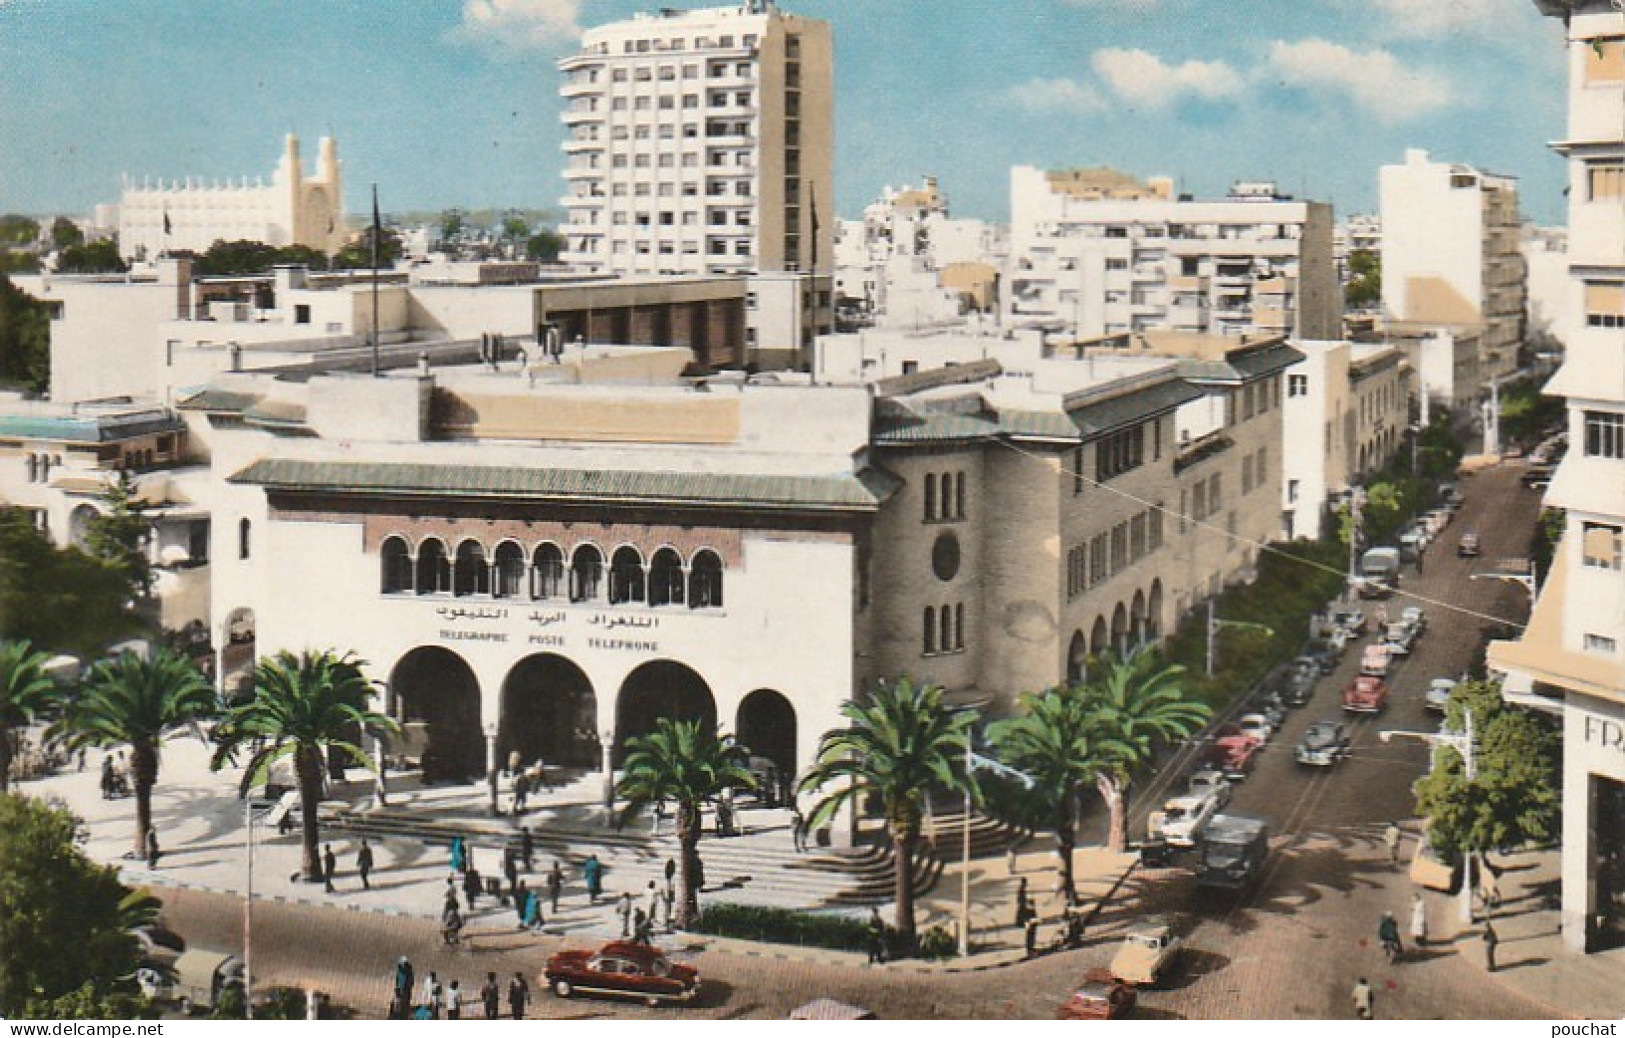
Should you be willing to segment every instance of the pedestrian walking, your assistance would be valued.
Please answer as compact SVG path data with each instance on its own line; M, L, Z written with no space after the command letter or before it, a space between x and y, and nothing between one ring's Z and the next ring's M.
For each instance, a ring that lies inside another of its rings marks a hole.
M533 832L526 826L521 828L521 848L520 853L526 872L532 871L535 849Z
M447 1020L457 1020L461 1019L462 996L459 981L453 978L450 982L446 995L446 1002Z
M871 913L866 926L866 938L868 957L868 964L881 964L885 962L885 925L876 908L871 908Z
M467 869L467 853L463 836L454 836L451 846L451 867L454 872L461 873Z
M526 923L526 913L528 894L525 882L521 880L515 885L512 899L519 928L524 930Z
M806 821L798 806L792 808L792 826L793 848L795 852L800 853L806 851Z
M87 758L87 749L82 747L78 750L77 757L77 772L82 773L86 770Z
M1016 901L1015 920L1015 926L1022 929L1035 915L1028 893L1028 881L1026 877L1022 877L1019 881Z
M430 1019L439 1020L443 1006L444 991L435 971L431 971L424 981L422 996L422 1002L429 1009Z
M1379 923L1378 934L1380 944L1387 954L1390 963L1397 962L1403 953L1397 921L1392 913L1384 911Z
M415 982L415 972L412 964L405 955L399 957L395 970L394 981L394 991L395 1001L398 1006L398 1018L405 1019L410 1009L411 997Z
M596 904L602 892L602 883L603 867L595 854L590 854L583 866L584 880L591 903Z
M512 783L512 812L516 817L522 815L526 809L530 785L530 780L525 772L521 771L514 776Z
M1426 946L1428 938L1428 929L1426 905L1421 893L1415 893L1412 897L1410 927L1410 935L1416 947L1420 948Z
M661 905L664 900L656 880L650 880L647 886L645 894L645 904L647 916L652 926L659 915Z
M1399 859L1399 854L1403 833L1396 822L1390 822L1384 830L1383 837L1388 850L1391 862L1397 863Z
M1479 886L1481 899L1486 917L1499 905L1500 901L1498 882L1496 875L1486 866L1481 868L1481 877Z
M652 945L652 919L642 907L636 907L634 913L633 934L632 939L634 943L646 946Z
M471 862L468 869L463 875L463 891L468 908L471 913L476 909L477 899L481 892L481 877L475 866Z
M659 837L662 833L665 816L665 801L661 799L656 801L651 805L652 825L652 836Z
M496 973L492 971L488 971L486 979L479 992L485 1019L490 1020L500 1019L500 1008L501 992Z
M540 907L540 899L534 890L527 890L525 894L525 901L523 921L523 928L539 932L543 925L543 919Z
M156 870L161 854L159 843L155 829L149 826L146 832L145 843L147 866L152 870Z
M518 872L518 863L516 855L512 848L505 848L503 856L503 871L507 882L510 900L517 905L519 885Z
M1029 916L1022 925L1024 932L1024 945L1026 958L1033 958L1036 954L1038 927L1037 918Z
M563 883L562 869L559 861L555 859L546 880L552 914L557 915L559 908L559 904Z
M516 971L512 979L509 983L507 997L512 1019L517 1020L524 1019L529 995L529 987L522 974Z
M1018 859L1016 847L1014 842L1007 847L1006 854L1006 859L1007 871L1009 875L1014 876L1018 874ZM1025 879L1022 884L1025 885Z
M675 877L676 873L676 862L672 859L668 859L665 871L663 889L663 920L665 929L669 931L673 929L674 910L676 895Z
M1353 1008L1358 1019L1367 1020L1373 1019L1374 1014L1373 995L1372 989L1366 978L1360 976L1352 990Z
M374 857L372 848L364 836L357 852L356 867L361 880L365 889L370 890L370 873L374 866Z
M522 757L519 749L515 749L509 752L507 760L507 772L510 776L520 771L522 763Z
M1496 959L1496 950L1500 941L1490 921L1486 919L1481 936L1484 952L1487 971L1492 973L1497 970Z
M335 893L333 882L336 872L337 859L330 844L324 844L324 851L322 859L324 887L326 893Z
M101 790L103 800L113 799L114 777L114 768L112 756L108 755L103 758L101 768Z
M621 921L621 931L620 935L623 939L631 936L631 923L634 909L632 896L630 892L623 892L620 897L615 910Z

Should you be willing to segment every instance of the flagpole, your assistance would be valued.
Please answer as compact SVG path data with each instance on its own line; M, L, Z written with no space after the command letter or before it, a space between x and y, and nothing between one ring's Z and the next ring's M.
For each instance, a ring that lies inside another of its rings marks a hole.
M378 204L377 186L373 183L372 188L373 216L372 239L372 304L371 369L373 377L379 377L380 371L379 344L380 340L379 319L379 286L381 223Z

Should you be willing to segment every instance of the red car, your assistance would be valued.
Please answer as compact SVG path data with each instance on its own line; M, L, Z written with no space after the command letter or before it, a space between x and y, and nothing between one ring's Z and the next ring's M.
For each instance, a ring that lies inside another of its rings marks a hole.
M1108 969L1089 969L1072 995L1057 1009L1056 1018L1060 1020L1108 1020L1126 1016L1136 1004L1137 994L1133 986L1116 980Z
M1260 745L1256 739L1241 733L1232 726L1228 725L1219 728L1209 753L1209 764L1220 770L1226 779L1238 780L1246 775L1250 769Z
M1370 675L1359 675L1345 688L1343 696L1343 709L1350 712L1367 713L1378 713L1383 709L1390 692L1389 686L1381 678Z
M700 985L699 972L692 967L672 962L657 948L625 941L614 941L596 951L566 950L549 957L543 979L558 997L569 998L579 993L592 995L641 999L651 1007L667 1002L688 1002L697 995Z

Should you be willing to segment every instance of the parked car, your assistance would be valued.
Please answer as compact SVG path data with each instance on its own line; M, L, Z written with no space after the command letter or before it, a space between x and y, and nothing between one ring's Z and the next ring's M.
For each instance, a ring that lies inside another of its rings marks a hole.
M1547 465L1532 465L1527 469L1522 478L1523 485L1532 489L1543 489L1550 484L1555 472L1555 466Z
M193 949L181 953L174 961L172 975L158 979L158 997L176 1000L182 1014L189 1014L195 1009L213 1009L228 989L235 987L240 990L244 985L245 967L241 959L228 953L199 949Z
M1426 618L1423 608L1416 606L1411 606L1404 609L1401 614L1401 621L1411 627L1419 637L1426 630L1427 624Z
M1392 655L1388 647L1383 644L1367 645L1362 654L1360 671L1362 675L1377 677L1385 677L1389 669Z
M1458 543L1457 554L1459 558L1478 558L1481 553L1481 540L1478 533L1470 531L1464 534Z
M826 997L820 997L792 1010L788 1018L792 1020L817 1020L834 1021L857 1020L872 1020L877 1019L876 1015L868 1009Z
M1297 763L1318 766L1331 766L1348 753L1350 742L1349 725L1336 721L1321 721L1310 725L1296 749Z
M1400 620L1384 625L1382 647L1387 649L1390 655L1408 655L1413 648L1418 632L1414 628Z
M1253 699L1247 706L1247 712L1263 714L1272 729L1278 729L1285 719L1288 712L1287 703L1275 692L1264 692Z
M1367 619L1363 610L1356 608L1342 609L1335 612L1333 618L1337 626L1352 634L1363 634L1367 629Z
M1186 848L1194 846L1200 832L1221 807L1216 797L1186 795L1173 797L1166 801L1161 809L1150 813L1147 823L1147 836L1149 840L1162 839L1172 846Z
M1428 709L1442 714L1447 710L1450 698L1458 683L1454 679L1444 678L1437 678L1432 680L1428 689L1425 694L1424 706Z
M1379 677L1363 674L1356 677L1345 689L1343 699L1343 709L1348 712L1367 713L1376 713L1382 711L1390 692L1389 686Z
M625 941L613 941L596 951L568 950L559 952L548 958L543 977L556 996L566 999L580 994L641 999L651 1007L670 1002L682 1003L692 1000L700 989L700 973L693 967L672 962L657 948Z
M1439 498L1446 508L1459 509L1463 501L1463 497L1457 484L1450 482L1443 482L1438 486Z
M1267 715L1259 713L1242 714L1237 721L1237 728L1244 734L1256 739L1261 744L1267 744L1275 729L1275 725L1271 723Z
M1062 1020L1106 1020L1124 1017L1133 1009L1137 999L1136 989L1113 976L1110 970L1095 968L1087 970L1071 996L1057 1009L1056 1018Z
M1217 801L1221 808L1229 803L1233 791L1232 784L1218 768L1202 767L1191 774L1187 780L1187 789L1190 795L1201 797L1210 797Z
M1154 986L1170 967L1181 946L1180 938L1168 923L1160 921L1148 921L1130 927L1111 963L1110 972L1113 977L1122 982L1139 986Z
M1239 732L1225 733L1221 730L1217 735L1209 752L1209 762L1229 780L1238 781L1247 775L1253 764L1260 744L1255 740Z

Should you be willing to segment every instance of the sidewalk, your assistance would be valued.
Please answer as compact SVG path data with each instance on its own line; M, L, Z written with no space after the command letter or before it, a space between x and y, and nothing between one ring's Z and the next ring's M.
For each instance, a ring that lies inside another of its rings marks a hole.
M1550 1009L1552 1018L1578 1017L1617 1020L1625 1014L1625 947L1584 956L1569 949L1562 941L1556 899L1560 885L1560 852L1555 849L1520 853L1496 860L1506 865L1498 881L1502 901L1493 918L1499 940L1496 972L1486 974L1486 981L1497 984ZM1455 950L1478 969L1486 968L1479 924L1456 933ZM1452 925L1461 926L1453 904L1450 909Z
M242 769L208 770L209 749L192 738L179 738L165 744L152 810L163 854L156 871L132 855L135 828L133 799L103 800L98 787L102 754L89 753L86 768L19 784L20 791L64 803L85 821L85 851L95 860L115 865L130 886L177 887L241 896L250 883L243 802L236 795ZM549 935L619 936L613 900L629 889L640 906L649 879L656 878L677 847L670 833L653 839L646 816L595 842L590 834L604 824L596 779L534 798L524 823L556 846L566 832L565 883L558 914L543 906ZM438 919L450 870L447 847L404 837L370 840L375 859L371 889L363 889L354 867L359 837L323 826L323 840L337 856L336 892L299 880L302 849L297 829L285 837L261 822L254 830L252 888L256 899L390 915ZM745 807L736 813L746 835L701 844L710 883L701 899L867 915L867 906L831 905L817 893L820 879L790 848L789 812ZM991 968L1024 958L1024 934L1013 926L1016 886L1023 875L1040 918L1039 949L1059 940L1061 905L1053 896L1055 858L1052 850L1021 853L1012 877L1005 857L972 859L970 866L972 956L936 963L911 960L882 967L931 971ZM499 845L519 829L515 819L491 816L485 786L418 786L391 774L388 807L430 819L458 822L483 877L502 876ZM1080 848L1074 857L1078 891L1091 921L1133 867L1133 857ZM919 931L937 924L958 933L962 864L954 859L916 907ZM751 955L860 966L867 960L860 954L692 936L692 940ZM467 920L471 935L512 933L518 921L513 911L483 897ZM576 863L595 852L606 865L605 896L595 905L588 900ZM370 781L341 786L357 811L373 806ZM533 872L522 876L533 889L541 885L554 851L540 847ZM892 907L880 904L881 915L890 922Z

